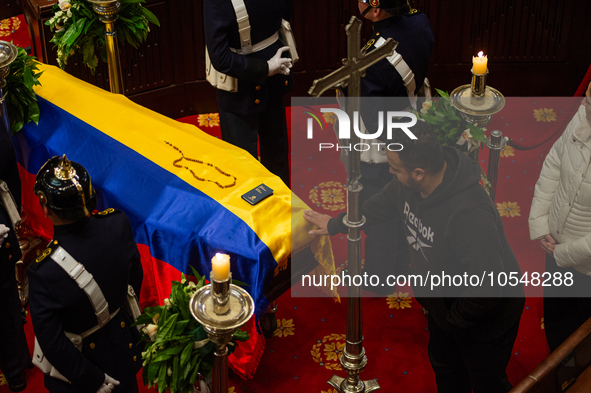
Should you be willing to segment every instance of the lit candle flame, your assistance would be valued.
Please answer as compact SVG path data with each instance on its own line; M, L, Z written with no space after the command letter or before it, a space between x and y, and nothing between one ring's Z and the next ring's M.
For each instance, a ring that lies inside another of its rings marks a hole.
M483 51L480 51L478 54L479 58L482 59L484 54Z

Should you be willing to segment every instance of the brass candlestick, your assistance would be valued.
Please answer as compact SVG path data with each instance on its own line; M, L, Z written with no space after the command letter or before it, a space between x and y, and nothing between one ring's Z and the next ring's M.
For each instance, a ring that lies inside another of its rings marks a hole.
M9 65L16 59L18 52L16 46L11 43L4 41L0 41L0 121L0 126L10 135L11 133L6 104L2 90L6 84L5 78L9 75L10 70Z
M475 74L472 68L471 100L472 105L476 106L480 106L484 105L484 101L486 89L486 78L488 74L488 68L484 74Z
M486 79L489 73L488 68L485 73L480 75L474 74L472 69L472 84L460 86L453 90L450 96L451 104L459 111L461 116L469 123L479 127L486 127L492 120L492 115L502 110L505 104L505 99L501 92L486 84ZM488 179L491 184L491 190L490 195L493 201L495 197L500 150L504 147L502 135L499 131L493 131L487 145L490 149L489 154L489 164L487 174Z
M190 311L193 316L204 328L210 340L216 344L215 359L212 381L212 393L228 393L228 368L227 359L228 355L227 346L236 330L250 319L254 312L254 302L251 296L243 289L231 283L231 273L227 279L219 281L211 277L211 284L198 289L190 299Z
M106 25L106 30L105 35L110 88L112 93L123 94L124 86L122 76L118 44L115 26L115 22L118 18L117 13L121 6L119 2L115 0L87 0L93 4L93 10L99 15L99 19Z

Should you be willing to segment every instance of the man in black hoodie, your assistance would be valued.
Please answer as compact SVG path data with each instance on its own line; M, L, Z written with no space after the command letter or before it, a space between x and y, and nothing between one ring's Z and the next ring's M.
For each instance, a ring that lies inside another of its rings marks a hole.
M414 296L428 312L430 339L428 349L430 361L435 373L438 392L462 393L507 392L511 389L505 370L510 358L525 300L523 286L518 279L502 287L498 283L498 274L521 278L521 270L506 238L498 211L480 184L480 169L478 164L456 149L442 146L430 128L421 121L411 129L418 139L397 141L405 146L400 152L387 151L390 171L396 178L362 205L367 227L402 215L411 257L409 274L432 277L426 285L413 285ZM309 233L315 235L346 233L347 229L342 220L345 213L335 218L308 210L303 217L320 228ZM470 279L432 286L434 276L465 277Z

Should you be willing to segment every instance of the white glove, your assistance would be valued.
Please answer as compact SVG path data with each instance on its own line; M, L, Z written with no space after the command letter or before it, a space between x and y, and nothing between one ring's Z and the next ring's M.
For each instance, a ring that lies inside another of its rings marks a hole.
M111 393L115 387L116 386L120 384L120 382L116 380L109 376L109 375L105 374L105 380L103 384L96 393Z
M0 246L2 245L4 241L8 236L8 234L10 230L8 227L3 224L0 224Z
M284 75L289 75L292 64L292 58L282 58L282 53L290 49L288 46L283 46L285 47L280 48L276 53L271 59L267 61L269 70L267 75L270 76L280 73Z

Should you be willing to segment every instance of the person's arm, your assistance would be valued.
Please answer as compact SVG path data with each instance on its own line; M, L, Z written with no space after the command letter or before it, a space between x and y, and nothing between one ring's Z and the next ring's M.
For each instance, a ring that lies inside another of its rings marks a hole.
M540 176L536 184L529 217L530 239L535 240L544 239L546 235L551 233L549 225L549 212L553 197L560 180L560 173L561 159L566 143L571 136L574 130L584 118L585 115L584 108L581 108L573 118L562 135L552 147L544 162ZM542 244L543 249L545 244Z
M59 315L64 312L62 305L52 295L56 292L37 270L29 268L28 275L30 286L29 303L32 321L37 340L45 355L51 364L75 386L84 392L91 393L97 392L105 381L105 373L93 365L74 345L66 336Z
M379 193L375 194L363 203L362 213L367 220L361 229L400 217L397 206L398 193L400 185L395 181L390 181ZM304 212L304 218L319 228L308 233L312 235L335 235L339 233L347 233L348 229L342 220L347 213L340 213L335 219L328 215L309 210Z
M503 255L503 248L496 223L495 216L490 212L477 208L468 208L460 211L453 216L446 230L446 243L450 247L457 262L462 270L470 276L475 275L481 278L485 275L485 279L482 285L475 286L471 285L461 291L459 298L455 301L448 313L446 319L452 326L460 328L469 328L476 324L481 316L494 308L499 303L502 292L502 288L497 285L491 285L488 274L492 272L495 279L500 271L510 274L504 265L504 260L510 256Z
M208 52L213 66L217 71L239 79L249 80L253 83L263 84L268 76L269 68L267 61L263 59L259 59L234 53L230 49L230 38L236 26L236 19L234 9L230 0L205 0L203 7L203 18L205 37Z

